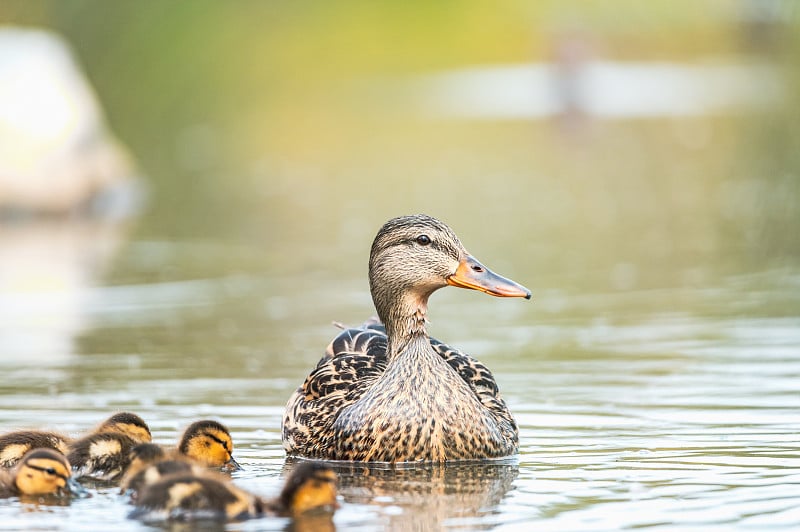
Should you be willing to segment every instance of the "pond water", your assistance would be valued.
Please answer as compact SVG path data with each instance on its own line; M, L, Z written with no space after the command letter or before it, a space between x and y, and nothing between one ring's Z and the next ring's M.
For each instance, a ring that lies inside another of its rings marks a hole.
M332 323L359 324L374 313L365 271L371 240L382 223L392 216L424 212L446 221L482 264L532 289L533 301L499 299L452 287L431 297L429 333L488 365L520 427L520 454L503 461L415 467L339 464L341 504L332 521L263 519L217 527L232 530L510 530L607 531L638 528L677 530L800 530L800 168L797 9L781 2L615 3L509 2L379 3L251 3L248 10L229 2L5 2L0 3L0 22L56 28L72 48L105 110L94 125L113 131L132 156L150 200L137 220L103 222L0 212L0 433L23 428L50 428L76 436L118 410L133 410L148 422L158 443L173 444L189 422L214 418L230 427L243 471L232 474L237 485L264 495L276 494L288 467L279 434L284 405L338 331ZM131 505L112 488L92 487L92 496L54 505L0 499L0 530L151 530L127 517ZM57 113L26 98L49 84L35 83L4 104L13 119L23 108L42 119L39 131L52 134ZM74 170L53 157L53 169L41 173L46 199L65 199L48 185ZM92 133L73 143L79 157L97 138Z
M533 288L533 301L494 299L475 292L447 288L432 297L430 333L477 356L491 368L520 427L520 455L504 461L439 467L338 466L342 506L331 523L264 519L227 525L228 530L286 529L395 530L477 529L606 530L647 527L675 530L796 529L800 524L800 320L789 311L800 303L800 273L784 268L749 274L716 276L699 288L596 290L571 288L563 275L536 276L529 264L512 262L495 250L492 257L475 252L484 263ZM323 245L295 246L295 256L278 262L274 253L291 237L276 237L271 248L221 242L131 239L119 247L121 235L80 226L30 230L4 240L7 249L21 240L33 260L5 273L18 287L1 306L5 323L0 394L0 432L25 427L48 427L76 435L118 409L135 410L151 425L156 443L172 444L190 421L211 416L229 425L243 471L233 474L236 483L257 493L275 494L286 466L278 428L286 399L304 378L336 331L331 321L358 322L372 313L363 264L369 240L352 244L358 253L325 267L313 262ZM0 529L53 530L148 529L125 518L131 506L110 487L62 506L0 501ZM460 230L468 248L474 238Z

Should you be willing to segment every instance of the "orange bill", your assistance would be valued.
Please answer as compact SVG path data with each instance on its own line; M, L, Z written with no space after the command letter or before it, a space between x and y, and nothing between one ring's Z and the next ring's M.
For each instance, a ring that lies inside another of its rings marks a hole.
M527 299L531 299L531 292L523 286L511 280L496 274L481 264L478 260L471 256L468 256L460 262L456 272L446 279L449 285L476 290L498 297L523 297Z

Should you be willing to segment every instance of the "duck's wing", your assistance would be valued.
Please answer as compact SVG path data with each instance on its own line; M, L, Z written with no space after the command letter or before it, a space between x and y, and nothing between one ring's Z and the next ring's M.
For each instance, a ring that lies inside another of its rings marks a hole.
M385 331L368 327L364 328L353 328L342 331L331 343L326 350L326 355L308 377L304 385L308 398L315 399L342 393L346 402L355 401L386 369L387 338Z
M339 411L358 400L386 369L387 336L381 327L369 326L345 329L329 344L325 354L303 383L289 399L282 425L284 447L287 453L310 457L327 457L323 450L331 447L330 443L333 437L333 424Z
M500 394L498 386L492 373L485 365L476 359L431 337L430 342L433 348L461 377L470 387L484 406L495 414L508 421L516 431L516 424Z

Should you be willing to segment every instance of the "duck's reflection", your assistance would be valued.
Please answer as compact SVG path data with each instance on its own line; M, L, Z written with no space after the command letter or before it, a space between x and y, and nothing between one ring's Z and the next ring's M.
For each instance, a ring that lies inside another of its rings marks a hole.
M457 518L464 519L483 517L493 512L511 489L519 471L516 460L491 461L463 462L443 464L377 464L329 462L339 476L339 491L346 503L365 504L376 507L390 528L402 530L426 530L437 527L449 519ZM285 467L293 467L294 460L288 458Z

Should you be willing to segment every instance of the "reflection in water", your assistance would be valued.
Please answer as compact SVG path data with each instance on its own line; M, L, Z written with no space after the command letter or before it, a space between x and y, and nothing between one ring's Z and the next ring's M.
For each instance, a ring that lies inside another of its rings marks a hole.
M485 325L485 316L498 307L492 299L474 299L464 306L458 297L441 297L437 309L442 337L454 337L489 363L520 426L520 462L400 466L335 463L343 504L332 520L340 530L435 529L448 527L571 530L616 530L665 523L672 529L724 528L739 520L756 529L798 527L796 498L791 497L800 469L797 408L800 395L800 323L798 319L800 275L784 272L731 279L706 290L563 293L564 304L532 306L536 319L525 313L513 315L511 329ZM246 298L224 290L204 292L203 305L190 305L185 293L152 281L129 285L123 304L113 296L93 302L93 314L102 315L83 336L78 355L70 358L68 375L53 382L65 393L56 399L38 386L43 363L31 361L27 377L7 376L0 394L0 430L36 424L75 433L115 409L133 409L149 423L157 443L173 444L187 421L215 416L230 426L244 470L233 477L234 482L255 493L275 494L280 486L279 472L294 463L284 461L279 427L286 400L330 333L329 326L314 327L342 305L349 315L363 315L364 300L336 299L328 278L310 279L301 272L284 283L250 283ZM142 530L139 524L125 519L130 507L117 493L93 487L93 497L74 501L59 513L21 513L18 503L0 507L0 520L20 529L51 529L65 519L76 528L106 523L118 530ZM258 519L235 525L240 530L325 530L316 519ZM264 303L282 287L293 292L286 315L301 318L271 321ZM148 272L134 256L125 254L120 269L128 280ZM652 310L667 295L680 302L680 314ZM224 334L212 325L222 319L236 319L236 334ZM218 268L208 259L200 279L220 279ZM222 247L206 254L226 265L231 253ZM132 309L156 316L144 321L130 318ZM137 364L127 363L135 351ZM136 347L144 336L151 342Z
M33 357L37 360L61 360L71 355L73 339L86 327L85 314L89 289L98 279L119 244L124 228L121 221L134 215L141 208L142 190L134 175L134 165L126 151L109 132L97 97L74 59L66 41L50 31L3 27L0 31L0 297L0 346L6 362Z
M69 506L72 500L72 497L53 494L47 495L23 495L25 494L19 496L19 500L23 505L24 510L30 512L46 512L55 506Z
M316 513L312 512L308 514L299 516L291 520L286 528L287 532L335 532L336 527L333 521L333 516L329 513Z
M457 519L461 524L477 523L493 512L511 489L519 471L518 463L513 460L462 462L443 464L373 464L329 462L334 468L339 476L340 491L346 503L371 505L377 508L385 524L391 529L406 530L424 530L444 524L448 520ZM290 467L294 460L288 458L285 466Z
M0 326L0 346L4 362L24 360L32 356L39 360L56 361L66 359L73 351L73 340L88 326L85 313L91 287L96 284L124 237L125 229L123 225L92 220L75 220L47 219L26 223L0 224Z

